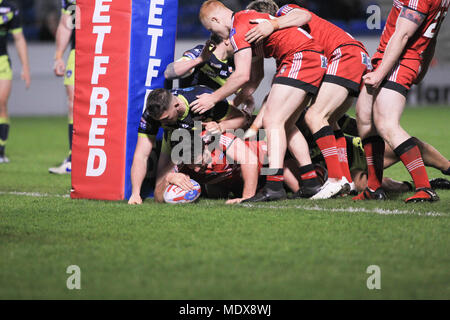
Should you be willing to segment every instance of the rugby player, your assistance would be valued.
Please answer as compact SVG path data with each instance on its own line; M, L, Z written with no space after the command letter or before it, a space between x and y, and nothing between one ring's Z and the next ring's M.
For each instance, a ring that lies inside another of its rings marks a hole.
M9 32L13 36L15 44L22 66L22 71L21 76L25 83L27 89L29 88L31 79L30 74L26 40L22 32L19 9L10 1L4 0L0 0L0 9L1 13L0 26L0 163L8 163L9 161L5 154L5 149L10 127L7 106L11 90L13 75L10 61L7 50L7 42Z
M224 40L213 33L210 38L205 44L201 44L191 49L186 51L180 59L168 65L165 71L165 78L169 80L179 79L179 88L185 88L197 85L204 85L215 90L219 89L223 85L224 85L234 70L234 62L233 58L234 50L228 39ZM232 104L237 107L243 102L242 110L250 117L253 113L255 106L253 96L245 97L246 101L241 101L242 96L239 93Z
M308 94L316 94L321 81L326 69L326 59L322 54L323 50L305 30L294 28L288 28L272 34L265 42L258 45L248 43L245 39L246 32L252 27L250 20L255 19L270 19L269 15L252 11L242 11L235 14L219 1L209 0L202 5L200 12L200 19L205 28L217 34L224 39L229 37L235 51L234 59L236 68L226 84L212 94L201 95L197 100L192 103L192 109L196 112L203 113L212 107L215 102L227 97L234 93L240 88L247 94L252 94L256 89L264 76L263 59L272 57L277 60L277 73L268 98L267 107L263 120L268 139L269 165L270 173L267 177L265 186L253 197L244 201L253 202L278 200L286 198L286 193L283 187L283 164L287 145L301 166L311 164L306 142L301 134L294 125L302 109L302 104L307 98Z
M72 145L73 123L73 110L75 71L75 22L76 0L62 0L62 13L56 34L56 50L54 58L54 64L53 69L56 76L60 77L64 76L64 84L66 89L68 108L68 131L69 153L68 157L64 160L60 166L49 168L49 173L60 174L71 174L71 155ZM66 64L63 58L64 53L69 45L70 42L70 52L68 60Z
M327 181L319 192L310 199L326 199L342 192L342 188L348 183L352 183L346 152L346 141L336 122L351 106L359 94L363 75L371 70L371 66L369 56L363 44L338 27L307 10L295 4L286 5L280 8L271 0L258 0L251 2L247 8L262 12L266 12L277 17L277 19L253 21L257 26L246 33L246 40L251 43L261 41L277 30L279 25L286 27L298 26L309 32L324 48L325 54L328 60L328 67L317 97L315 101L306 114L306 120L314 135L314 139L324 155L329 176Z
M409 172L415 184L416 192L412 197L407 198L404 202L438 201L439 197L430 185L421 153L416 141L401 127L400 121L406 102L406 97L412 85L418 83L423 77L433 56L439 30L449 8L450 0L395 0L393 7L389 15L376 53L372 58L372 63L375 71L364 76L365 84L357 103L357 115L358 127L366 155L368 167L368 188L354 199L359 200L375 199L382 200L386 198L382 185L385 142L389 145L401 160Z
M193 179L202 185L202 196L210 198L227 198L231 192L235 198L227 201L226 204L232 204L239 203L253 196L257 189L258 184L259 172L264 162L264 158L267 154L267 147L264 141L244 141L238 138L233 133L226 133L212 136L218 142L216 146L211 148L205 140L211 136L204 132L201 135L203 139L202 147L199 151L200 161L198 161L195 151L192 154L192 161L187 164L182 163L178 165L171 163L165 167L155 188L155 201L159 202L163 202L164 191L169 184L175 184L185 190L191 190L192 186L190 179ZM189 141L188 146L191 150L195 150L194 144Z
M164 127L164 136L161 153L158 162L158 174L157 181L163 171L172 161L170 151L171 136L173 131L180 128L190 131L194 129L201 129L195 127L197 121L204 123L206 130L212 134L224 133L227 129L237 129L245 126L247 121L243 112L230 105L226 100L222 100L215 104L213 108L200 115L193 112L190 105L199 95L212 92L212 90L203 86L196 86L191 88L177 89L170 91L163 89L157 89L151 92L148 97L146 103L146 107L140 122L138 139L131 170L132 194L129 200L128 204L141 204L140 190L147 171L147 161L154 145L157 133L160 127Z

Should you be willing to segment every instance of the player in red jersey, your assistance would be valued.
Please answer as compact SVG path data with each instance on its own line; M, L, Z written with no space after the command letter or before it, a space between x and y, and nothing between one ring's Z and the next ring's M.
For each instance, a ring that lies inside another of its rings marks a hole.
M328 60L328 68L316 100L313 105L308 111L305 119L313 134L315 140L325 157L329 178L320 191L310 199L324 199L329 198L341 192L348 182L352 183L346 151L346 141L342 132L336 122L351 106L360 91L363 75L371 70L370 58L363 44L338 27L307 10L295 4L286 5L280 8L271 0L258 0L251 2L247 8L269 13L278 17L275 21L280 24L291 27L296 26L301 27L307 31L324 47L325 55ZM256 27L247 32L246 39L250 42L259 42L274 32L273 22L262 20Z
M185 190L191 190L192 185L189 179L193 179L202 185L207 197L214 198L226 198L230 192L237 198L228 200L227 204L239 203L255 194L258 184L259 172L264 162L264 158L267 154L267 147L265 141L243 141L231 133L211 135L204 130L198 138L202 139L201 147L196 150L194 138L181 147L190 149L191 157L189 163L181 163L175 166L172 161L170 165L166 166L155 188L155 201L162 202L164 191L169 184L174 184ZM186 143L183 139L180 144Z
M388 143L395 153L402 161L413 178L416 188L416 194L404 201L408 202L429 201L436 201L440 199L431 188L420 151L415 141L400 125L400 118L405 106L407 93L413 84L417 84L423 77L433 56L436 43L436 37L449 8L450 0L395 0L382 35L379 47L372 60L375 71L364 76L365 84L357 103L357 113L358 129L364 145L368 167L368 189L355 198L355 200L376 199L385 199L385 195L381 185L383 174L384 143Z
M226 84L212 94L202 95L192 105L193 110L203 112L208 109L219 99L226 97L241 89L249 95L256 90L263 76L263 58L275 58L277 62L277 72L268 98L267 107L263 120L263 125L266 130L268 139L269 167L266 184L249 202L278 200L286 198L286 193L283 187L283 164L287 145L301 166L310 165L311 163L305 139L294 125L302 109L302 103L307 100L308 94L316 94L326 69L326 58L321 54L323 50L305 30L296 28L289 28L275 32L262 43L257 45L248 43L245 39L246 32L253 27L249 20L256 19L271 19L270 15L251 11L242 11L235 14L219 1L209 0L204 3L200 11L200 19L205 28L217 34L224 39L228 37L235 49L235 71L230 77Z

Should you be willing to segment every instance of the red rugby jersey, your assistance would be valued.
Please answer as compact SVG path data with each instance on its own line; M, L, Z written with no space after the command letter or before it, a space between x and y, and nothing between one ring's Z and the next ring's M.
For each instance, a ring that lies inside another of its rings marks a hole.
M377 51L383 53L384 53L388 43L395 31L397 21L403 7L407 7L417 11L427 16L425 20L416 32L414 36L408 41L406 48L402 56L403 59L412 59L421 60L423 52L427 49L432 39L436 37L441 24L447 14L450 2L450 0L394 0L393 8L392 8L387 20L385 28L381 37L380 44Z
M325 55L329 60L331 57L333 52L339 47L343 45L353 44L365 49L364 45L349 34L340 28L328 21L320 17L306 9L294 4L289 4L280 8L276 15L279 17L287 14L294 9L298 9L306 11L311 14L311 21L306 25L302 27L304 29L312 35L314 39L318 41L324 48Z
M267 20L275 18L267 13L260 13L253 10L246 10L235 13L233 17L232 28L230 32L230 40L236 52L243 49L252 47L253 51L253 55L268 58L272 57L276 59L278 64L287 57L296 53L307 50L323 53L323 47L307 32L300 28L295 27L277 30L268 37L258 44L254 43L250 44L245 40L245 36L248 31L256 26L249 21L257 18Z

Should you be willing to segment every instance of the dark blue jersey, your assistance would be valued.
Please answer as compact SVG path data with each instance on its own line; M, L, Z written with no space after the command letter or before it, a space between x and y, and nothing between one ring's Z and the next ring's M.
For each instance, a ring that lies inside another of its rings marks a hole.
M182 100L186 105L186 113L173 125L163 127L166 133L180 128L190 130L194 129L194 122L198 121L203 122L214 121L218 122L226 118L231 108L232 108L226 100L223 100L217 103L214 107L203 114L193 113L190 108L190 104L197 99L197 96L206 93L213 93L213 90L204 86L193 86L195 87L182 88L171 90L171 93ZM149 110L146 109L141 118L140 125L138 130L139 134L149 136L156 136L161 125L161 123L150 116Z
M180 87L183 88L199 85L204 85L215 90L216 90L223 86L234 70L234 62L232 58L223 61L218 59L213 53L209 61L200 65L195 67L191 75L180 80ZM199 45L194 48L189 50L184 53L182 59L189 59L193 60L199 57L205 45Z
M13 34L22 31L19 10L12 2L5 0L2 1L0 1L0 55L7 55L7 46L8 32Z

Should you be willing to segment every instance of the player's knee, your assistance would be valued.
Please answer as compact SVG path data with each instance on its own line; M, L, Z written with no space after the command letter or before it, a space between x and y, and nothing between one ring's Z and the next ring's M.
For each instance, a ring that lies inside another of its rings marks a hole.
M318 119L319 116L315 109L313 109L309 108L305 115L305 121L308 126L310 126L315 123Z

